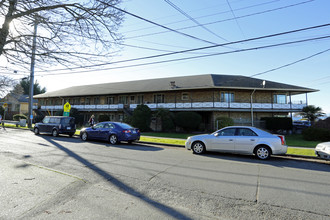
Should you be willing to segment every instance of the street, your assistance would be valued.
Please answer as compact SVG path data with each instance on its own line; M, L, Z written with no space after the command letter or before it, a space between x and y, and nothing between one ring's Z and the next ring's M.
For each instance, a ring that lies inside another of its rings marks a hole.
M89 141L83 142L77 137L71 138L64 135L53 137L49 135L34 135L31 131L15 129L1 129L0 130L0 174L1 194L0 219L330 219L330 161L320 162L274 157L267 161L260 161L251 156L214 153L207 153L203 155L195 155L183 148L154 145L121 143L117 145L111 145L106 142Z

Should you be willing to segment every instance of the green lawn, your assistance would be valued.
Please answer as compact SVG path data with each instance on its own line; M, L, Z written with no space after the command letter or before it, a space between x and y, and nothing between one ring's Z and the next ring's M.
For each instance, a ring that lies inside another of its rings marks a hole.
M303 140L303 139L302 135L298 134L292 134L294 135L289 135L285 136L286 142L288 146L304 147L309 148L315 148L318 143L320 143L320 141L309 141Z

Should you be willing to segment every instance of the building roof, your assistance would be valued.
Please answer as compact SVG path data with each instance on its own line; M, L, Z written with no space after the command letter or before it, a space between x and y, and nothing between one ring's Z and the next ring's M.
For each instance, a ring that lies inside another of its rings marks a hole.
M284 91L289 91L293 94L298 94L319 91L313 89L280 83L270 81L266 81L265 87L263 89L263 80L250 77L233 75L204 74L206 75L198 75L177 77L173 77L143 80L109 83L97 84L93 85L75 86L51 92L48 92L34 96L34 98L62 97L85 96L100 95L123 94L136 93L157 92L161 92L177 90L208 89L232 89L255 90L253 89L261 90Z

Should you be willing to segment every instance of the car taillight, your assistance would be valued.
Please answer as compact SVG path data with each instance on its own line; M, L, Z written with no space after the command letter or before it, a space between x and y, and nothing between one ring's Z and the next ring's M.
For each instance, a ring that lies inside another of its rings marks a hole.
M126 134L130 134L132 132L129 130L123 130L122 132Z
M285 137L282 135L278 135L278 136L281 140L281 144L284 145L285 145Z

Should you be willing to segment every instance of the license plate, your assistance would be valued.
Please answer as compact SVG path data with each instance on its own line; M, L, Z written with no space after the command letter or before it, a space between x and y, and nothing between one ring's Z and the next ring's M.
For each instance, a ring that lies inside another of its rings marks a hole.
M72 127L67 127L67 130L70 130L71 128Z
M137 132L134 130L131 132L135 134Z

